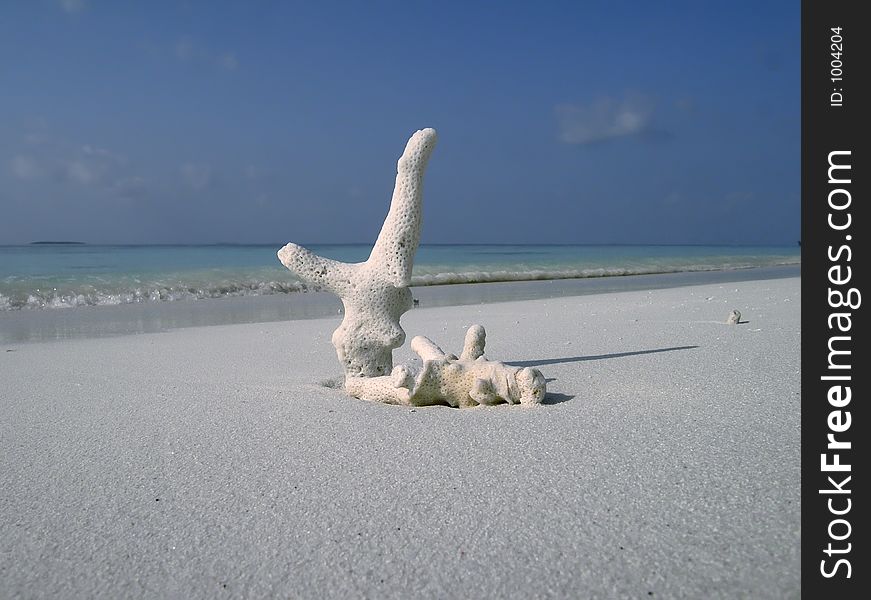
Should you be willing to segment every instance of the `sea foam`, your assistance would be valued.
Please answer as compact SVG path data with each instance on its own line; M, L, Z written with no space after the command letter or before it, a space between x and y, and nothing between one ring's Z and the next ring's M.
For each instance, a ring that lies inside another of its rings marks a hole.
M168 302L209 299L238 296L259 296L305 292L310 288L296 280L227 279L225 275L212 282L204 281L203 273L199 273L188 282L182 274L176 274L172 282L106 278L102 281L73 282L57 285L45 285L45 280L28 281L25 277L0 282L0 311L40 309L60 309L87 306L109 306L125 304ZM695 264L652 264L621 267L571 268L528 268L483 270L477 269L446 271L423 267L412 276L412 286L430 286L459 284L612 277L635 275L743 269L761 266L775 266L799 264L797 260L783 257L760 265L753 261L708 262Z

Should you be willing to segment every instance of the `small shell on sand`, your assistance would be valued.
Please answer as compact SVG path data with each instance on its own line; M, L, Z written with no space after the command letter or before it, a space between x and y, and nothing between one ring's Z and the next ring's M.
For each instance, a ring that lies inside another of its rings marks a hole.
M730 325L735 325L741 322L741 314L739 310L733 309L730 313L726 323Z

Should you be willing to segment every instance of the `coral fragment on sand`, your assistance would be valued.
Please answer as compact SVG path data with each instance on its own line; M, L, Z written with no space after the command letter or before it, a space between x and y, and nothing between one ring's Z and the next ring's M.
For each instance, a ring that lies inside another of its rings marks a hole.
M515 367L484 357L485 331L481 325L474 325L467 330L463 352L460 357L446 353L427 337L419 336L412 339L411 348L423 360L423 366L416 374L410 367L403 365L396 366L389 376L373 377L346 377L345 390L354 397L385 403L419 406L442 404L460 408L505 403L537 404L543 401L546 391L546 380L538 369Z

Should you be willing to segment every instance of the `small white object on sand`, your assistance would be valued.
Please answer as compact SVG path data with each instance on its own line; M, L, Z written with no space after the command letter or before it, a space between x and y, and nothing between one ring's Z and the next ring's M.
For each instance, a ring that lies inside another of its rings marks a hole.
M727 324L734 325L739 324L741 320L741 314L739 310L733 309L730 314L727 320Z

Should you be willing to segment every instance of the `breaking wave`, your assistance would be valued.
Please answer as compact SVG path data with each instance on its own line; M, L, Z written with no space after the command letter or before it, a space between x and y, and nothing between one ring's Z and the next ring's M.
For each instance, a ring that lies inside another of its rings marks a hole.
M614 277L634 275L662 274L684 272L695 272L746 269L761 266L754 264L740 264L736 265L708 265L627 267L572 269L537 269L521 271L505 270L459 272L461 273L445 272L416 275L412 276L412 285L419 286L442 285L473 283L485 283L548 280ZM783 266L800 263L787 261L773 263L764 266Z
M244 296L259 296L305 292L307 287L298 281L262 280L256 277L204 281L201 275L191 282L177 276L173 282L132 280L128 278L106 279L91 278L85 282L53 282L45 279L31 280L16 277L0 280L0 311L40 309L59 309L86 306L104 306L156 302L168 302ZM471 268L457 271L447 270L428 265L416 270L411 285L424 286L477 283L612 277L633 275L741 269L763 266L774 266L800 264L800 259L780 257L761 263L753 260L718 263L690 264L650 264L627 267L575 268L529 268L482 270Z
M41 309L58 309L85 306L107 306L153 302L166 302L238 296L255 296L290 293L304 291L305 287L300 283L270 281L268 282L237 282L203 286L185 286L181 285L161 286L141 286L119 289L115 286L101 289L92 285L86 285L76 288L38 288L27 291L12 292L8 294L0 293L0 310Z

